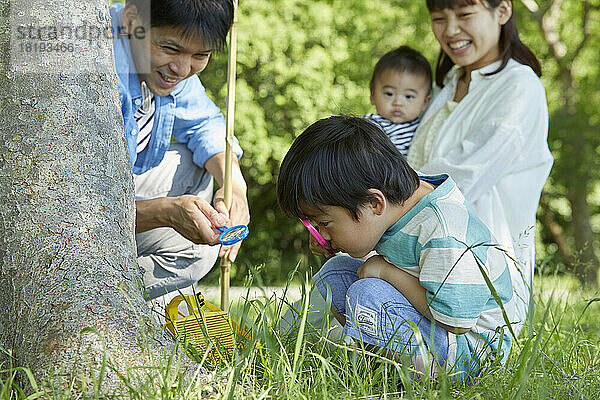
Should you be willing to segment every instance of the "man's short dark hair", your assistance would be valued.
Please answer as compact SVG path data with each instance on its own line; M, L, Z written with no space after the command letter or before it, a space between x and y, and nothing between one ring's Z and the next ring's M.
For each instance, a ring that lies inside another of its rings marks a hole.
M354 219L358 221L360 208L372 200L373 196L368 190L372 188L380 190L391 204L401 204L411 196L419 185L419 177L384 133L374 124L361 118L340 115L319 120L307 128L294 142L282 162L277 183L277 197L280 208L287 214L294 217L302 217L302 209L307 207L319 210L323 206L338 206L347 209Z
M407 46L402 46L387 53L381 57L375 66L370 83L370 90L374 90L376 80L380 77L383 72L390 70L396 71L400 73L407 72L417 76L421 76L426 79L430 92L433 78L431 66L426 58L419 52Z
M214 50L220 50L225 47L227 34L233 22L234 6L232 0L127 0L127 5L135 5L141 18L144 23L150 23L150 27L172 27L181 29L183 35L187 37L197 37Z

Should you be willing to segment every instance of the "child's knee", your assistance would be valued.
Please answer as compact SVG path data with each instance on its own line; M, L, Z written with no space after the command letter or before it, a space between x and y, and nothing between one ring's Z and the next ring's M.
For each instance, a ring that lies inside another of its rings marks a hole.
M390 322L398 320L389 314L395 312L389 307L402 306L397 301L399 297L404 298L391 284L381 279L375 278L365 278L357 281L351 285L346 294L346 306L347 322L364 333L373 336L377 333L380 339L389 337L389 333L386 329L390 329Z
M352 309L356 308L357 304L358 304L364 307L375 308L378 310L381 306L384 290L383 286L388 282L375 278L366 278L364 279L360 279L353 283L348 289L346 293L347 301L347 305Z
M345 314L345 305L346 293L348 289L358 278L357 271L363 260L358 260L348 256L341 255L330 258L322 267L318 273L314 275L313 280L317 288L324 299L331 295L332 305L341 314Z
M326 261L318 272L314 275L313 279L316 283L317 280L325 280L332 275L353 275L357 277L357 273L358 269L363 262L362 260L355 259L346 255L339 255L332 257Z
M382 293L379 287L382 280L374 278L366 278L355 281L346 292L346 312L348 320L354 321L361 329L369 321L373 322L378 320L383 300ZM376 326L372 328L376 331Z

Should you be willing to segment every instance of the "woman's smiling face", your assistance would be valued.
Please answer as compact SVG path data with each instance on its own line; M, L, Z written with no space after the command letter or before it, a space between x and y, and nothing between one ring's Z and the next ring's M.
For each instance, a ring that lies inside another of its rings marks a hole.
M503 0L498 7L491 9L485 0L479 0L472 5L466 5L455 8L449 8L441 10L432 10L430 14L432 21L432 30L437 40L446 54L455 64L466 68L468 72L481 68L494 62L501 58L499 47L499 43L501 28L509 19L512 14L510 2Z

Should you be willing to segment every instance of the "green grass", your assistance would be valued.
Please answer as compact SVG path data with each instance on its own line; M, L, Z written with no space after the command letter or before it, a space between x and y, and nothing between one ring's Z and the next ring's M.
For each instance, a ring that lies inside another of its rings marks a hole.
M200 367L185 379L179 379L176 355L169 361L173 364L147 368L141 373L132 373L122 377L126 389L119 393L104 393L101 382L91 383L87 394L76 393L77 379L70 385L57 386L52 379L37 383L26 368L3 365L0 377L0 400L45 398L66 399L136 398L143 399L223 399L390 399L400 398L415 399L596 399L600 390L600 297L598 291L586 290L579 287L576 280L563 276L535 277L533 322L525 327L511 353L507 364L495 373L484 376L469 386L457 386L442 376L437 380L411 380L411 371L405 366L352 345L325 340L304 324L294 335L279 335L276 326L281 314L288 306L279 298L259 298L235 303L231 314L247 328L252 328L252 338L237 355L234 362L215 371L207 372ZM21 389L15 382L16 376L29 383L27 389Z

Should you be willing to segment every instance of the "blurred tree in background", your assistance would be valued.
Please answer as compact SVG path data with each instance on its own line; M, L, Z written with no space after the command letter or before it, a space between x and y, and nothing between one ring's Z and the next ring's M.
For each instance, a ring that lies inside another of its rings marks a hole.
M550 117L549 143L555 157L555 161L550 180L543 195L538 216L540 221L542 246L537 258L543 258L561 270L567 269L576 273L582 283L596 285L598 269L598 236L600 221L600 187L598 183L600 175L600 68L598 62L600 46L600 1L587 0L579 1L549 0L541 1L523 0L526 10L527 36L537 54L543 59L544 81L548 94Z
M240 0L238 44L238 69L235 131L245 151L242 166L248 184L251 210L250 233L232 269L233 284L240 284L251 269L259 268L265 285L285 282L289 272L299 263L301 268L318 268L322 262L308 252L308 234L301 224L282 215L276 204L275 185L279 164L293 140L303 129L319 118L339 113L362 115L375 109L370 105L368 86L373 66L380 56L393 48L406 44L420 50L434 66L440 49L430 30L430 21L424 0L268 0ZM575 271L583 282L597 284L600 219L600 65L597 58L600 53L600 0L513 0L522 40L532 48L542 63L550 111L549 144L555 158L555 164L545 189L538 215L537 257L542 273ZM217 54L200 77L212 98L224 109L226 92L226 54ZM208 282L218 283L218 267L208 276Z

